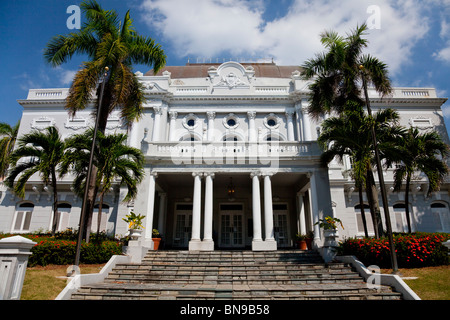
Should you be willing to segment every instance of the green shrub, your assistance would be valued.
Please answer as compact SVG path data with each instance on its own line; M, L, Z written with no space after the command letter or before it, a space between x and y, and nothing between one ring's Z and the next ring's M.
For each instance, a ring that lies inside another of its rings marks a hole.
M407 268L446 265L449 263L448 250L442 243L450 238L450 234L440 233L415 233L411 234L394 234L394 243L399 267ZM377 239L369 238L358 239L354 238L350 238L340 243L338 250L338 255L354 255L363 263L367 266L370 265L377 265L382 268L391 268L390 249L388 239L384 238Z

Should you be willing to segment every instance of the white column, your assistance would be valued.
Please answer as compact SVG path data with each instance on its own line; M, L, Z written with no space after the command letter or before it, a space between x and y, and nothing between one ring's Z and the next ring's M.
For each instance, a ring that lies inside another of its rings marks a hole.
M295 137L293 119L294 112L293 110L289 110L284 114L286 114L287 124L287 137L288 141L295 141Z
M168 194L164 193L160 193L160 201L158 217L158 231L163 234L165 233L164 226L165 218L165 214L166 196Z
M153 130L152 139L152 141L159 141L160 137L161 119L162 111L162 107L158 106L154 106L156 107L153 107L155 113Z
M209 141L213 141L214 139L214 121L216 113L213 111L208 111L207 114L208 121L207 136L207 140Z
M271 179L272 173L263 173L264 179L264 208L265 230L265 245L268 250L276 250L277 244L274 238L273 214L272 193Z
M194 172L192 174L194 178L193 206L192 227L192 235L191 239L189 243L189 250L198 250L198 245L201 241L200 237L201 225L201 179L202 173Z
M252 247L255 247L255 242L262 242L261 217L261 204L260 189L259 172L251 172L252 186L252 199L253 221L253 238Z
M303 141L302 130L303 127L302 122L302 117L301 104L297 102L295 106L295 117L296 125L297 137L297 141Z
M311 211L313 220L314 232L314 241L316 245L317 245L320 240L320 229L318 224L315 224L319 221L318 198L317 193L317 189L316 174L314 173L309 173L310 183L310 197Z
M153 248L152 234L153 226L154 206L155 198L155 185L156 185L155 181L157 177L157 173L151 171L149 178L149 185L148 194L147 201L148 199L145 221L146 219L145 226L145 235L143 241L145 242L144 246Z
M210 251L214 250L214 244L212 236L213 224L213 183L214 173L205 173L205 200L204 223L204 237L202 245L202 250L206 250Z
M298 199L299 215L299 232L304 235L306 234L306 221L305 210L303 200L304 193L300 192L298 193L297 194Z
M255 124L256 111L249 111L247 113L249 121L249 132L248 136L249 142L256 142L257 140L257 134Z
M304 141L311 141L312 139L311 125L311 121L312 121L308 114L307 110L308 104L307 100L302 100L302 104L303 126L303 133Z
M138 140L138 131L139 127L138 122L133 122L131 126L130 133L129 145L132 147L139 149L141 148L140 144Z
M169 135L169 141L175 141L176 139L176 134L175 136L176 130L176 121L178 113L175 111L169 111L170 120Z

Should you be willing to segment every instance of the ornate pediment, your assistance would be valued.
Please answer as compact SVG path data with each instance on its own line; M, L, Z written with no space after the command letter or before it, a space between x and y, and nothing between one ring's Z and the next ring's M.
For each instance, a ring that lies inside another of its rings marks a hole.
M214 88L226 88L230 89L239 88L249 88L251 82L254 78L254 70L252 67L244 68L241 64L234 62L227 62L217 67L219 68L212 67L208 70L208 74L211 82Z

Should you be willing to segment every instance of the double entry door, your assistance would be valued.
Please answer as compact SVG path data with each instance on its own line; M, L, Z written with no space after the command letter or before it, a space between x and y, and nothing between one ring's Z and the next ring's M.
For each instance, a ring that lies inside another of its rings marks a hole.
M244 215L243 204L221 204L219 214L220 218L219 235L219 246L225 248L235 248L244 247L245 244L244 239L244 222L243 224Z
M175 212L175 220L173 236L173 247L183 248L188 247L188 245L192 235L192 212L193 204L177 204Z
M242 204L221 204L219 216L220 218L218 237L219 247L228 248L235 248L244 247L244 232L243 219L244 213ZM188 245L192 235L192 204L176 204L173 238L173 247L183 248L188 247Z

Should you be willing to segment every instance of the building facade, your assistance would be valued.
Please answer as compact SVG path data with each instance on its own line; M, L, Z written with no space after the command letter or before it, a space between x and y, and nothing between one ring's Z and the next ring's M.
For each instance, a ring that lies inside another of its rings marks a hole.
M144 86L147 99L142 118L127 131L117 113L112 113L108 121L107 133L126 132L129 145L141 149L145 156L145 178L134 201L123 203L126 188L116 184L105 197L100 229L119 236L127 234L127 224L121 219L132 210L146 216L142 245L151 248L153 244L151 239L152 229L159 229L166 247L194 250L212 250L224 248L250 248L254 250L274 250L293 246L295 234L314 231L314 243L320 247L324 237L315 222L326 216L335 216L343 221L344 229L339 229L340 238L362 236L363 230L357 189L348 173L350 162L339 163L333 160L327 168L320 165L321 151L317 143L321 121L314 122L305 111L308 105L308 82L301 80L299 67L272 64L242 64L232 61L221 64L189 64L185 66L168 66L155 75L151 72L137 74ZM27 232L52 229L51 190L36 176L29 180L24 199L19 198L2 185L0 200L0 232ZM27 99L18 101L24 107L19 136L34 129L41 130L54 124L65 138L93 126L90 110L81 111L72 119L63 106L69 89L30 89ZM372 108L376 110L389 107L397 109L401 117L401 126L416 126L421 130L435 130L448 142L441 106L447 99L437 97L433 88L394 88L393 96L381 99L375 91L369 90ZM427 197L427 179L419 173L411 184L410 208L413 231L437 231L450 232L449 185L446 181L439 191ZM59 183L59 230L78 227L82 201L71 190L72 176L65 176ZM384 171L393 231L406 231L404 192L393 192L393 168ZM96 230L98 213L95 209L91 230ZM370 214L366 209L369 233L373 233Z

